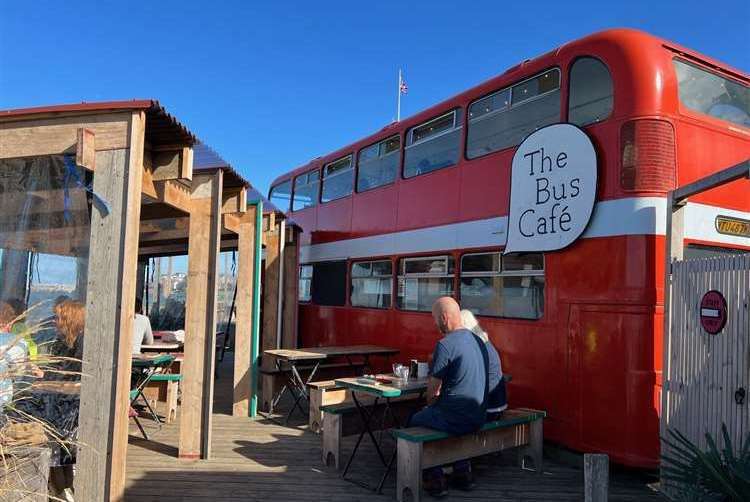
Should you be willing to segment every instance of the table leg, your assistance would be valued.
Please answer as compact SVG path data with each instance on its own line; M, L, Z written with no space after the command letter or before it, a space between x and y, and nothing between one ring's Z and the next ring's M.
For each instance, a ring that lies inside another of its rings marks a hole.
M373 437L369 425L374 413L368 413L364 406L359 401L356 396L356 392L352 391L352 397L363 424L363 429L359 436L342 474L342 478L346 479L346 475L351 465L363 438L366 433L369 433L372 438L374 443L376 444ZM372 406L373 410L375 409L379 401L379 397L376 397ZM381 460L384 462L382 455L378 447L378 452L381 456Z
M303 380L294 362L290 362L291 369L290 390L295 395L295 401L286 418L285 424L287 425L295 409L299 408L301 413L305 416L305 411L299 403L304 398L308 403L308 409L309 407L309 397L307 391L307 386L313 379L321 363L317 362L311 371L306 380Z

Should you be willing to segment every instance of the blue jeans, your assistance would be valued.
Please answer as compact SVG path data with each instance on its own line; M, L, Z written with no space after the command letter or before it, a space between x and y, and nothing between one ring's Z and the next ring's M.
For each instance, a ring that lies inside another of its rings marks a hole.
M414 413L410 418L408 424L409 427L425 427L446 432L450 432L450 427L446 422L440 411L433 406L428 406ZM453 463L453 469L454 473L471 472L471 465L469 460L463 460ZM443 476L443 466L437 466L424 470L424 476L428 479L435 479Z

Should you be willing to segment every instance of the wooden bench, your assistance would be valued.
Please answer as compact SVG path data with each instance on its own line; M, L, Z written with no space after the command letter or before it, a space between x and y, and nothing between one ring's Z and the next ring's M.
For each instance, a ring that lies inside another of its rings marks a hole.
M279 390L287 383L291 370L288 366L281 369L275 367L267 369L260 368L261 380L261 410L269 413L273 413L272 404L272 400ZM357 362L353 364L343 362L341 363L333 363L321 364L316 375L320 376L335 377L341 377L345 369L351 368L352 372L356 372L364 366L364 362ZM306 365L302 366L297 366L298 371L303 374L312 370L315 365Z
M176 418L178 402L179 386L181 379L181 374L160 374L153 375L143 392L153 407L156 401L166 402L166 412L164 422L168 424L173 422Z
M362 432L362 424L360 415L355 405L351 401L335 404L323 405L319 407L323 414L321 434L322 450L322 460L324 465L340 469L342 437ZM418 402L424 402L419 394L407 394L398 398L392 398L390 404L391 410L399 419L401 423L406 423L409 417L418 407ZM381 401L373 412L375 415L370 423L371 429L376 430L381 423L382 413L386 405L385 401ZM360 403L365 406L371 406L374 399L372 396L358 396Z
M421 496L422 480L422 471L428 468L447 464L515 447L523 447L519 452L519 459L522 468L527 457L532 458L534 468L539 475L542 471L543 461L543 418L547 415L544 411L525 409L507 409L500 420L486 423L478 432L460 436L456 436L424 427L414 427L394 430L393 434L397 440L397 500L401 502L405 500L406 494L410 493L413 501L418 502Z
M351 402L351 395L349 391L343 387L336 385L334 380L327 380L308 383L308 389L310 398L309 417L309 429L315 433L320 433L322 429L323 419L323 415L322 406L345 403Z

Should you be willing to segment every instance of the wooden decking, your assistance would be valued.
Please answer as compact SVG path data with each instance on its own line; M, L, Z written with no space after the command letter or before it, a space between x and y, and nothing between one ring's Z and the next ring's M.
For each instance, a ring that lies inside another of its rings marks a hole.
M181 461L177 459L178 426L171 425L153 433L149 442L137 437L132 429L127 461L126 500L163 502L209 500L222 502L239 501L384 501L393 500L395 495L395 478L392 474L386 484L382 495L377 495L357 485L341 479L336 471L322 466L320 458L320 437L310 432L300 418L298 427L283 427L265 419L253 420L228 416L231 409L231 361L222 368L222 377L217 381L213 428L213 459L206 461ZM478 486L474 491L467 493L452 491L446 500L509 501L583 501L583 472L577 469L546 461L543 476L521 470L514 465L515 454L482 458L473 463ZM664 500L645 484L654 480L634 473L615 471L612 476L609 499L613 501L657 501ZM368 466L380 466L373 453L359 457L352 469L352 477L373 484L377 483L377 473L368 472ZM347 438L344 454L346 458L353 445L353 438ZM369 443L365 442L363 448L372 453Z

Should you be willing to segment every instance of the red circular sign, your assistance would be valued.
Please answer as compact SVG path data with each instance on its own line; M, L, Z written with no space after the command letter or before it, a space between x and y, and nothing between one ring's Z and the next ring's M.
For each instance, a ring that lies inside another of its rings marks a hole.
M700 318L703 329L710 334L718 334L725 326L727 319L727 303L724 297L719 291L711 290L702 297L700 304Z

